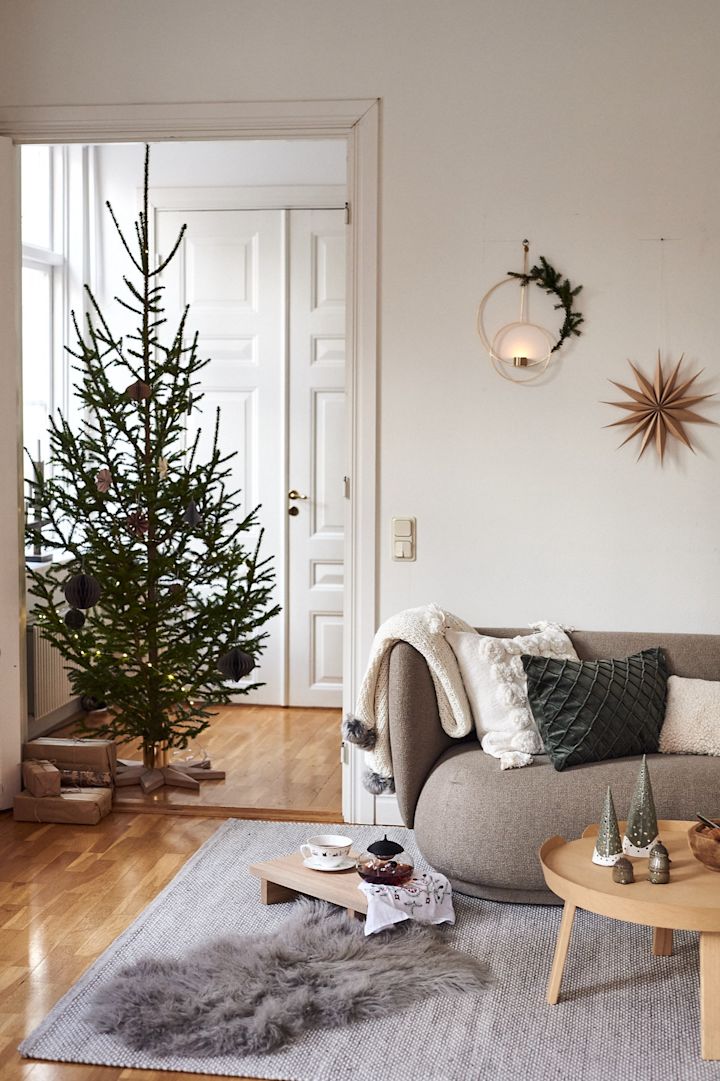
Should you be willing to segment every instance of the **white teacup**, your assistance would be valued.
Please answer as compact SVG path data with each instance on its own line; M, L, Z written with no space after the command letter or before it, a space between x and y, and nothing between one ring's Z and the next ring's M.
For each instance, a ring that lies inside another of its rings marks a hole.
M352 839L342 835L317 835L309 838L307 842L300 846L300 851L305 859L310 860L316 864L331 867L339 866L348 857L352 844Z

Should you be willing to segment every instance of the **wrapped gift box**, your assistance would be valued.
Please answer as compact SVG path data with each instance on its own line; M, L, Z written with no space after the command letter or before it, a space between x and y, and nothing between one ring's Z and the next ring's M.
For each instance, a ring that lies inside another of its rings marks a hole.
M40 797L59 796L61 791L61 774L57 767L48 761L42 760L29 760L22 763L22 776L24 788L34 797Z
M34 797L26 790L15 797L13 809L15 821L47 823L84 824L95 825L111 811L112 794L109 788L87 788L79 790L62 792L59 796Z
M110 774L110 784L114 782L117 760L117 748L112 740L41 737L24 744L23 749L23 760L43 759L51 762L61 771L95 771L99 774Z

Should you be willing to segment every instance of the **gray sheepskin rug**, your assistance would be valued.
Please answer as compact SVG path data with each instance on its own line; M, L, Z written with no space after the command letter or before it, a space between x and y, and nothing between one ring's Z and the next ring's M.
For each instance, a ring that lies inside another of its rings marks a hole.
M275 933L264 936L234 936L218 940L175 960L147 958L123 970L97 994L88 1019L98 1031L111 1034L134 1049L161 1055L193 1056L276 1051L313 1027L342 1025L391 1013L430 995L452 995L481 992L492 983L485 965L445 944L439 930L410 921L366 939L362 922L325 903L300 900L292 917Z

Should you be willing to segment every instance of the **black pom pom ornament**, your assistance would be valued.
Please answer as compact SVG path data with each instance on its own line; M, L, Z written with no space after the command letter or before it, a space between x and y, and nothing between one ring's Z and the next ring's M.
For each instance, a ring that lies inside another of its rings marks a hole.
M80 707L86 712L92 712L106 709L106 702L97 699L91 695L82 695L80 701Z
M218 669L225 678L233 682L237 682L252 671L255 666L255 662L253 658L243 651L236 647L220 658L217 665Z
M66 599L73 608L80 609L86 609L95 605L100 598L102 591L99 582L92 575L80 574L73 577L65 584L64 591Z
M77 608L70 608L66 613L63 620L68 628L75 630L82 628L86 620L85 614Z

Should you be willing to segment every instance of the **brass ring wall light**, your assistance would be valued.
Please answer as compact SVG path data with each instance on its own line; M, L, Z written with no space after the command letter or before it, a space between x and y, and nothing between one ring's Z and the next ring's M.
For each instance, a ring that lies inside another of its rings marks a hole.
M496 372L508 381L521 385L536 381L546 371L552 354L558 346L558 337L542 325L530 321L527 315L528 265L529 242L526 238L523 242L523 269L521 277L507 276L490 288L478 304L476 325L478 335L491 360ZM503 325L491 338L485 328L485 312L488 301L502 287L520 282L520 308L519 319ZM529 374L521 378L518 372L531 370Z

